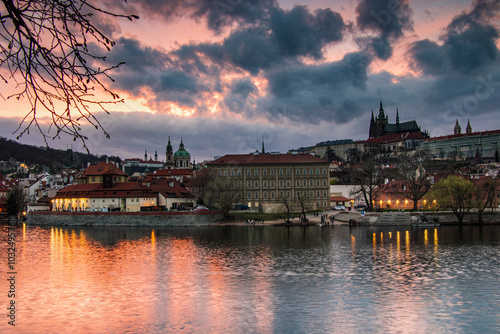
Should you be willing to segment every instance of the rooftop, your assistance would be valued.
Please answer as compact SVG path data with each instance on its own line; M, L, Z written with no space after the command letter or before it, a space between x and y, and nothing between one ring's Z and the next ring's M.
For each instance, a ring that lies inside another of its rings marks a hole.
M258 153L252 154L240 154L226 155L208 163L209 166L224 165L237 165L270 164L302 164L323 163L328 164L328 162L310 154L299 154L285 153L287 154L266 153L262 154Z

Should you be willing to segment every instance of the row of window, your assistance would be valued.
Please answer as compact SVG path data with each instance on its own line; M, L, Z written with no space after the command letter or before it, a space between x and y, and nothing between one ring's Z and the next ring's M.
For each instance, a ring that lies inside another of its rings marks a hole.
M322 169L318 168L314 169L312 168L308 169L304 168L303 169L297 168L295 170L297 175L327 175L327 169L325 168ZM218 170L217 173L218 176L241 176L243 171L239 170L223 170L225 171ZM260 169L247 169L247 176L259 176ZM262 169L262 176L268 176L266 175L275 176L275 169ZM291 169L280 169L276 171L280 176L285 175L291 175Z
M269 198L268 196L268 192L264 190L262 195L264 199L275 199L275 192L273 191L269 192ZM252 192L247 192L247 199L259 199L259 192L254 192L252 195ZM291 190L286 192L286 193L284 191L280 191L279 194L279 198L283 198L286 194L286 197L291 198L292 194ZM298 198L306 196L307 194L304 190L301 195L301 192L296 192L296 196L294 197ZM321 196L321 192L320 191L316 191L316 198L320 198ZM312 198L314 197L314 191L310 191L309 193L309 197ZM323 195L322 197L326 197L328 196L327 191L323 191ZM253 195L254 197L251 196Z
M310 179L310 180L296 180L296 188L301 186L305 187L310 186L310 187L317 186L327 186L327 179L320 180L318 179L314 180ZM259 180L250 181L252 180L247 180L246 185L247 188L256 187L254 188L259 188L260 182ZM261 182L263 188L270 187L275 187L275 180L270 180L269 182L265 180ZM291 185L291 180L278 180L279 187L285 187L283 186L290 187ZM241 186L241 180L237 185Z

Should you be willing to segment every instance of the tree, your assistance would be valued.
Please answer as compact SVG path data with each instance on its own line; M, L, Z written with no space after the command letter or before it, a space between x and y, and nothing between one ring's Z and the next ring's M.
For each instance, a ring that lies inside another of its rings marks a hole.
M376 161L371 155L361 161L360 165L350 167L346 169L346 173L349 183L356 186L350 193L351 196L362 196L369 210L373 210L373 203L376 202L376 194L374 190L381 184L383 183L383 174Z
M292 223L291 219L290 221L291 212L293 205L293 203L290 197L286 196L282 196L281 198L280 196L281 205L282 203L284 211L286 214L286 218L283 218L286 224L287 223Z
M66 134L82 141L84 146L86 138L81 132L81 126L84 121L89 123L109 137L94 114L93 106L105 112L107 104L121 102L119 96L108 89L102 81L102 77L110 79L109 72L123 63L101 67L106 58L97 54L94 45L104 47L109 51L114 44L97 26L98 18L95 23L91 21L94 16L104 15L117 18L138 19L137 15L123 15L109 12L103 9L96 7L87 0L59 0L55 1L43 0L34 1L20 0L3 0L0 4L0 68L10 75L0 74L0 78L6 83L14 82L17 90L6 98L25 98L30 104L31 108L24 117L16 130L20 137L34 127L41 133L47 147L47 138L60 138L60 134ZM53 121L49 130L44 130L38 120L43 116L42 110L49 112ZM100 89L111 96L110 100L103 100L95 96ZM49 135L51 127L55 128L55 133Z
M497 193L497 188L499 183L497 178L490 178L485 181L477 184L476 183L473 201L473 205L478 217L478 222L481 226L483 223L482 218L485 210L488 206L492 208L495 197Z
M302 191L304 192L302 194L298 193L298 195L297 200L301 209L303 220L305 222L307 221L306 216L306 210L308 207L310 203L310 199L306 191Z
M229 212L234 205L238 203L238 201L241 197L241 187L239 187L236 179L228 177L219 177L211 178L206 187L204 199L204 203L210 207L215 208L220 210L224 218L227 218Z
M413 209L415 212L418 208L418 201L425 196L431 187L431 183L428 179L428 175L425 168L429 160L427 155L423 152L412 155L406 154L400 156L396 172L396 176L403 181L404 191L404 195L413 201Z
M437 202L438 207L445 209L450 209L456 216L460 225L461 225L466 214L469 213L473 205L473 199L475 191L474 184L470 181L451 174L445 179L443 179L436 183L431 189L428 194L429 197L438 199Z
M28 203L28 198L21 185L18 184L12 188L9 192L7 196L7 205L6 210L10 216L15 216L17 220L20 214L26 209L27 201Z

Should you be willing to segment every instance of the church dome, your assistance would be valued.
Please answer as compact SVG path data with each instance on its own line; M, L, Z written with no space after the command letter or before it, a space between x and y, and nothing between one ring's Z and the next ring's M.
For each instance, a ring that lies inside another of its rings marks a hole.
M185 150L184 149L182 150L178 149L180 150L178 150L174 153L174 157L187 157L191 155Z

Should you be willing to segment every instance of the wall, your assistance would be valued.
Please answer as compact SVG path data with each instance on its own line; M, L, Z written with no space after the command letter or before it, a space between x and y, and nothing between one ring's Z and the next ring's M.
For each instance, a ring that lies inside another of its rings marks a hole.
M27 218L27 225L34 225L61 226L206 226L218 221L222 218L220 214L216 212L119 212L29 212Z

